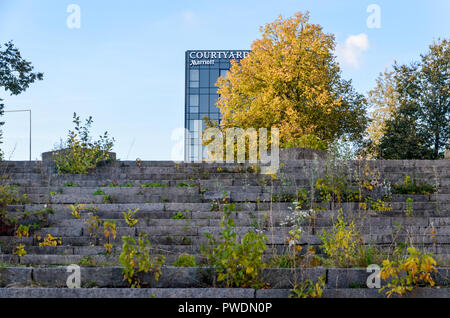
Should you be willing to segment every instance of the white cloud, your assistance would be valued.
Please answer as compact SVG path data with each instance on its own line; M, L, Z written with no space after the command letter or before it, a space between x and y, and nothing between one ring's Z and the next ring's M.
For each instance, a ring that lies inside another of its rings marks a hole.
M336 53L339 61L342 65L351 67L357 69L359 69L361 61L362 53L368 50L370 46L368 38L366 34L362 33L358 35L351 35L346 39L344 44L338 44L336 48Z

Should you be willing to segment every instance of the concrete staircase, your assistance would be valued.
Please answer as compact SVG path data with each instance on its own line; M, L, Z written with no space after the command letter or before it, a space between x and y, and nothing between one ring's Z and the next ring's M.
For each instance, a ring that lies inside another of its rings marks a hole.
M180 255L186 253L193 255L199 264L205 263L199 250L206 241L205 232L217 235L221 232L220 222L223 215L223 199L232 202L235 207L232 212L239 237L254 228L267 234L268 244L265 259L270 260L274 253L281 255L287 250L286 239L290 228L282 225L287 215L292 214L292 200L301 188L310 189L316 179L326 175L326 161L298 160L284 162L276 177L258 173L257 167L252 165L194 164L167 162L115 162L99 168L90 175L56 175L52 166L44 162L0 162L0 171L6 183L17 185L20 193L27 194L30 203L8 207L11 216L44 209L51 209L47 224L27 238L0 236L0 297L151 297L234 297L238 298L271 297L288 297L295 272L302 279L326 276L326 289L323 297L384 297L375 290L349 287L364 287L368 275L365 269L337 269L320 267L301 270L271 268L262 270L261 275L270 288L265 290L210 288L215 286L214 270L206 267L180 268L172 266ZM343 203L338 206L328 202L315 203L323 209L317 212L314 222L305 222L301 244L315 247L321 256L321 241L317 234L332 227L338 208L342 208L346 219L354 219L362 235L365 243L391 252L395 242L411 242L422 251L434 254L440 268L435 278L441 289L421 289L417 297L449 297L450 235L450 161L379 161L367 163L372 171L378 171L383 180L400 183L407 176L436 185L440 191L431 195L392 195L391 211L362 211L358 203ZM153 253L165 255L166 260L162 275L157 283L149 273L145 278L147 289L130 289L123 277L118 258L124 235L137 236L139 232L148 234L152 243ZM115 220L117 233L112 254L106 253L102 236L92 237L86 221L95 214L103 221ZM66 289L67 267L71 264L81 265L82 288L77 290ZM130 209L137 212L138 224L132 228L127 225L122 214ZM62 240L59 246L39 246L39 242L49 234ZM73 218L69 204L84 204L80 219ZM13 252L18 244L24 244L27 254L19 259ZM411 217L407 217L407 198L413 198ZM361 163L351 162L347 164L354 171L361 168Z

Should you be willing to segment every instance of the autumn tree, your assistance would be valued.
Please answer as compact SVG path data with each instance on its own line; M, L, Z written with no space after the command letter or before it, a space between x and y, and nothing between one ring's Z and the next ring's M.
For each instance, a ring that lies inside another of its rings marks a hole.
M396 86L395 72L391 71L385 71L384 73L380 74L376 81L376 87L368 93L367 101L371 108L370 123L367 129L366 152L369 158L375 158L379 156L378 152L381 139L385 135L387 122L392 119L396 111L399 107L399 98Z
M31 63L23 59L19 51L11 41L4 44L4 48L2 51L2 47L0 44L0 87L4 89L5 92L10 92L11 95L18 95L27 89L29 85L38 80L43 80L43 73L34 73ZM0 98L0 115L1 117L4 113L4 104L2 103L3 99ZM2 133L0 129L0 144ZM0 122L1 127L5 122Z
M309 13L297 13L287 20L280 17L272 23L268 24L261 28L262 38L253 42L249 56L238 63L234 61L226 78L219 78L217 85L220 96L218 103L222 115L221 128L239 127L244 129L251 128L270 128L275 127L280 129L280 146L292 145L297 140L315 140L315 138L304 138L304 136L314 136L326 145L345 134L352 140L360 140L367 124L365 99L353 89L351 82L342 79L339 65L334 54L335 46L335 39L333 35L324 33L320 25L309 23Z

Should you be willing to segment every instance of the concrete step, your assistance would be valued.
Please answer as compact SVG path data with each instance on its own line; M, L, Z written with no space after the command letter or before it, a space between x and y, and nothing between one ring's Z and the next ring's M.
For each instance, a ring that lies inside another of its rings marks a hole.
M326 277L326 284L324 289L330 289L349 288L353 285L360 286L366 286L366 281L369 274L365 269L344 269L316 267L304 269L293 269L265 268L260 270L260 279L273 289L290 289L295 280L300 281L308 279L316 280L322 276ZM176 267L164 266L159 280L155 281L152 273L139 274L144 287L161 288L184 288L221 287L215 283L215 276L214 269L206 267L176 268ZM65 288L68 275L66 266L61 267L7 267L0 275L3 287L8 286L12 283L24 287L33 285L45 288ZM124 279L121 267L110 266L102 267L92 267L80 266L81 286L86 286L102 288L119 288L128 287L128 283ZM450 282L448 267L438 268L438 272L431 275L437 286L448 286ZM387 283L383 281L382 286Z
M155 288L141 289L119 288L84 288L78 289L56 288L6 288L0 290L0 298L9 298L13 299L26 298L84 298L88 299L103 298L127 298L134 299L141 298L143 299L156 298L200 299L209 298L249 299L254 298L258 299L273 298L288 298L290 294L290 289L277 289L259 290L247 289L191 288L186 288L182 289L178 288L162 289ZM350 289L325 289L322 298L385 298L384 294L379 293L377 289ZM411 294L410 297L423 298L450 298L450 288L439 289L435 288L430 289L426 288L419 288L415 295Z

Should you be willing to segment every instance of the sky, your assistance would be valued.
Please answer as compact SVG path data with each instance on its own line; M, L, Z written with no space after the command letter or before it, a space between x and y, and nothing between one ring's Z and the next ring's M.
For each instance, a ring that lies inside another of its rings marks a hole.
M25 59L33 63L35 71L44 72L44 80L32 84L28 90L18 96L10 96L0 88L0 98L4 98L5 110L32 109L32 160L40 160L42 152L49 151L66 138L69 129L73 128L72 117L74 111L83 118L92 116L94 120L92 131L95 137L107 130L116 140L114 150L120 160L173 160L182 158L173 156L173 149L180 140L172 139L174 130L184 126L184 54L186 50L213 49L249 49L253 41L260 37L259 27L271 22L279 16L288 17L300 11L310 11L310 22L320 24L325 32L334 34L337 42L336 53L345 79L351 79L357 91L364 94L374 87L377 76L395 62L408 63L418 60L434 40L450 36L450 0L415 1L347 0L246 0L209 1L197 0L150 1L138 0L121 1L91 0L0 0L0 44L12 40ZM28 113L5 113L1 120L5 121L2 148L8 160L29 160L29 124ZM79 7L79 21L73 14L72 5Z

